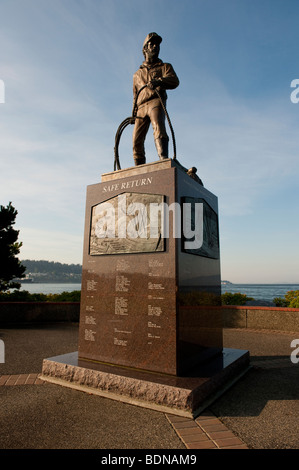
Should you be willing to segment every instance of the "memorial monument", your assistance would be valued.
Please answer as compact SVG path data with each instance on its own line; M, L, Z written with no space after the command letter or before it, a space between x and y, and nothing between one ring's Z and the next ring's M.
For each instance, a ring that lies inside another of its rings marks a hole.
M174 134L166 107L166 90L177 88L179 81L172 66L159 60L161 37L151 32L144 41L143 50L145 60L133 79L134 98L132 116L123 121L116 134L114 171L102 175L101 182L87 187L79 335L78 352L44 360L42 378L139 405L179 414L194 416L202 410L207 402L247 370L249 363L249 352L223 348L222 331L220 255L217 197L204 187L194 168L186 169L176 158L175 151L172 159L168 157L168 137L165 125L166 117L170 125L175 150ZM133 166L125 169L120 168L118 149L121 133L128 124L133 124ZM144 140L151 124L153 128L158 160L146 163Z

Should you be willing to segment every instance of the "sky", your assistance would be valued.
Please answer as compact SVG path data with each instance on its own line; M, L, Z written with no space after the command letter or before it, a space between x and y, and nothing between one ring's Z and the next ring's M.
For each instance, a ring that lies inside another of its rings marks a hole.
M56 262L82 264L86 186L101 182L101 174L113 171L114 159L114 140L118 125L132 113L132 77L143 61L142 48L144 39L149 32L156 32L163 37L159 58L172 64L180 80L179 88L168 92L168 111L175 134L178 161L186 167L196 166L205 187L218 197L221 264L221 277L234 283L299 283L299 219L298 214L299 192L299 104L292 81L298 79L299 8L296 0L151 0L0 0L0 204L5 206L11 201L18 212L15 228L19 230L19 239L23 244L19 257L23 259L58 261ZM131 143L133 130L130 125L123 133L119 150L122 169L133 166ZM147 162L157 161L151 130L146 140Z

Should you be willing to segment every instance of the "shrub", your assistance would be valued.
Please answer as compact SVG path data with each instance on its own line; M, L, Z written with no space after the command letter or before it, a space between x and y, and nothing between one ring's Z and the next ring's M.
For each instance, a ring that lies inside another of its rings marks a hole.
M299 290L293 291L295 290L292 290L287 292L283 298L278 297L273 299L273 303L274 302L276 306L281 307L295 308L299 308Z
M245 305L247 301L254 300L253 298L249 297L245 294L237 293L231 293L227 292L221 295L222 302L222 305Z
M79 302L81 297L81 291L77 291L67 292L65 291L59 294L48 294L47 299L47 301L58 302Z
M81 292L82 291L63 292L60 294L49 294L35 293L31 294L27 291L21 291L15 290L12 292L0 292L0 302L80 302Z
M288 307L288 303L286 299L278 297L273 299L273 304L274 302L275 306L280 307Z

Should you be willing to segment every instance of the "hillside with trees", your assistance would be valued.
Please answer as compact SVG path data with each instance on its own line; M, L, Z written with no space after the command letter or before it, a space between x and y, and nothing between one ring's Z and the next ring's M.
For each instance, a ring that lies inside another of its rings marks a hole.
M65 264L57 262L48 261L44 260L27 260L22 260L22 263L26 268L25 274L27 278L33 279L33 282L46 283L81 283L82 266L79 264Z

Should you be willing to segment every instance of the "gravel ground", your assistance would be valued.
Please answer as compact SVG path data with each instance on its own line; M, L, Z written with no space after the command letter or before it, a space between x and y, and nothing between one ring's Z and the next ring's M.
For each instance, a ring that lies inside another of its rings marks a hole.
M164 414L59 386L47 383L43 385L0 386L0 449L185 449L184 445L178 437ZM57 324L53 325L27 326L26 328L0 330L0 338L5 342L5 364L0 364L0 375L35 373L41 372L43 359L77 350L78 324Z
M162 413L145 409L59 386L47 383L43 385L0 386L0 449L186 449ZM250 351L252 367L232 388L210 406L212 412L251 449L299 449L299 442L297 430L299 415L299 364L293 364L290 359L291 341L299 337L299 333L290 333L236 329L224 329L224 346L228 348L246 349ZM42 359L78 350L78 324L55 324L0 330L0 338L5 342L5 363L0 365L0 375L38 373L42 370Z
M290 344L292 340L299 337L299 333L290 334L281 332L233 330L224 330L224 346L229 347L234 347L242 349L249 349L253 366L249 372L232 388L213 404L210 408L224 424L246 443L250 449L299 449L299 441L297 428L299 420L299 364L293 364L290 359L291 348Z
M186 449L169 424L164 414L125 404L93 395L51 384L43 385L0 387L0 398L1 402L0 417L1 424L0 431L0 449Z

